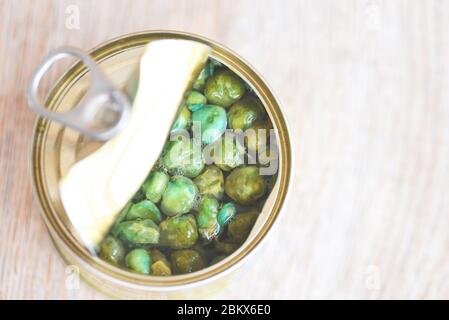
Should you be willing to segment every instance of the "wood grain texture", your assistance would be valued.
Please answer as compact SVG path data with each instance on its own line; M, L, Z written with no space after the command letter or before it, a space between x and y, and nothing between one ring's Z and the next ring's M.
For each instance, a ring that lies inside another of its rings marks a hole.
M214 297L223 298L449 298L449 133L449 36L449 1L443 1L245 1L136 1L116 0L112 1L0 0L0 298L98 299L104 296L84 284L77 290L67 290L65 265L53 246L42 221L32 194L28 163L34 115L26 108L25 89L31 72L49 50L68 44L87 49L118 35L145 29L174 29L197 33L219 41L239 53L261 72L282 101L285 114L289 121L295 156L295 174L289 201L275 232L247 269L246 274ZM80 13L80 29L67 28L67 8L74 4Z

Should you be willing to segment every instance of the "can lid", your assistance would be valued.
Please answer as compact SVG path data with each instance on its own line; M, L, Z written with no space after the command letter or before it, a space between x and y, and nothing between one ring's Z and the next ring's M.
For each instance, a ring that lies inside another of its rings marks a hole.
M62 47L50 53L46 58L45 58L32 75L27 92L29 106L36 113L41 116L76 130L92 139L105 141L111 138L122 129L128 120L131 109L131 105L127 95L115 86L96 63L88 54L81 50L73 47ZM50 111L41 104L38 97L39 85L44 75L54 63L69 56L77 58L90 70L92 79L91 85L85 95L77 105L69 111L62 113L54 112Z

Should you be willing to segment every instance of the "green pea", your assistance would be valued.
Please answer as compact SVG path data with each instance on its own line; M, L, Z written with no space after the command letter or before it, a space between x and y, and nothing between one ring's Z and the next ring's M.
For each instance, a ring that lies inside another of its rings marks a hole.
M197 242L198 236L197 226L195 218L190 214L186 215L172 217L165 220L160 224L160 245L169 247L173 249L180 249L189 248L193 246Z
M264 115L263 112L263 107L258 98L251 96L247 96L232 105L228 112L228 117L229 127L234 130L238 129L245 130L249 128L257 121L261 120Z
M132 270L138 273L145 274L149 274L150 270L151 263L151 259L148 253L145 249L139 248L138 249L134 249L130 251L127 255L125 259L126 266Z
M228 196L232 199L239 204L244 205L248 205L253 203L257 200L261 198L265 193L265 181L259 173L259 168L256 166L246 166L234 169L226 179L225 182L225 191Z
M221 200L223 196L224 192L224 177L222 172L217 166L211 165L206 167L204 171L199 176L194 179L194 183L195 183L199 190L200 195L204 196L209 195L214 196L217 200Z
M155 248L153 248L149 251L152 262L154 263L158 261L162 260L168 263L168 261L164 253L163 253L159 250Z
M102 259L114 264L118 265L124 257L125 253L125 248L120 240L113 236L109 235L102 241L99 247L99 255Z
M165 189L167 185L169 180L169 176L165 172L159 171L152 171L144 183L142 188L145 193L147 199L155 203L159 202Z
M183 106L180 111L172 127L171 132L175 132L179 130L188 130L191 124L191 113L187 107L188 106Z
M240 142L236 139L234 135L225 134L219 143L221 144L219 147L218 152L213 152L212 158L216 166L218 166L221 170L225 171L229 171L243 164L244 162L245 149Z
M171 269L170 263L167 259L165 255L159 250L154 248L150 250L150 256L152 261L151 270L151 274L159 276L167 276L172 274Z
M210 68L209 64L206 64L206 65L200 72L195 82L194 83L193 88L200 91L203 90L205 83L210 74Z
M186 213L190 211L193 207L195 203L196 199L198 195L198 190L195 184L188 178L181 176L176 176L171 178L163 195L161 204L161 208L164 214L168 216L172 216Z
M238 249L239 245L234 243L227 242L221 241L216 241L218 240L214 241L214 249L217 251L228 255L232 253L236 250Z
M145 219L150 219L158 225L161 221L162 217L160 212L158 208L152 201L148 200L144 200L140 202L133 205L128 212L126 216L126 220Z
M177 139L168 143L161 160L162 165L173 175L179 174L184 175L190 178L194 178L200 174L204 168L204 161L200 146L196 149L195 143L190 139L179 137Z
M164 261L163 260L159 260L151 265L151 274L155 276L168 276L172 275L172 272L170 266Z
M241 213L236 215L234 219L229 223L227 233L229 240L237 244L240 244L244 242L248 236L258 217L258 214L251 212L247 212L245 213Z
M190 111L193 112L198 110L202 108L206 105L207 101L206 97L202 94L200 92L196 91L192 90L194 91L191 91L186 100L186 104Z
M152 262L151 269L151 273L152 275L161 276L168 276L172 274L171 270L171 266L165 255L160 250L156 249L151 249L150 252L150 256L153 263Z
M143 245L146 244L157 244L159 240L159 230L157 225L150 219L146 219L140 220L125 221L118 224L115 231L119 238L127 243L136 245L137 244Z
M197 219L198 227L198 231L201 237L207 241L211 240L217 236L220 230L220 226L217 220L217 216L218 212L219 204L215 197L211 196L206 196L201 199L199 205Z
M218 255L220 256L216 256L215 259L214 257L210 263L210 265L213 265L223 260L228 256L225 255Z
M217 216L217 220L219 224L222 229L233 219L236 214L236 208L234 204L230 202L223 204L219 211Z
M206 106L192 113L192 120L194 125L201 125L201 142L206 145L212 143L218 139L222 135L226 129L227 125L227 121L226 112L222 107L214 105L206 105Z
M196 250L205 261L209 261L211 259L215 256L215 252L211 249L213 249L210 244L213 242L197 242L194 246L189 249Z
M198 252L190 249L181 250L175 251L171 254L171 259L173 270L175 274L184 274L194 272L199 270L205 267L205 263L203 259Z
M243 81L235 74L231 71L227 69L221 69L216 71L213 76L209 77L206 82L205 87L204 93L207 98L209 103L217 105L224 107L228 107L243 96L245 92L245 86Z

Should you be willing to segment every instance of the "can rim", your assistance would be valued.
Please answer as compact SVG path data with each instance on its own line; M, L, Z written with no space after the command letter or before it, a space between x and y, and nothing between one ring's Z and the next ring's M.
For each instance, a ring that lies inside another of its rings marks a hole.
M185 39L202 42L212 47L215 53L224 58L232 58L230 69L241 69L238 73L245 72L245 80L257 89L258 94L269 108L271 113L271 118L278 130L278 137L281 147L280 167L282 174L278 175L279 183L278 194L267 219L253 239L245 245L240 247L236 252L223 261L194 273L167 277L159 277L135 274L113 266L92 256L67 232L62 228L61 223L55 220L56 212L52 212L52 208L42 185L43 180L39 168L41 157L40 142L45 141L48 130L48 121L41 118L36 119L34 126L30 165L33 183L33 191L38 201L41 213L52 237L57 236L61 241L55 242L55 246L63 246L86 263L85 267L92 273L98 273L112 282L134 288L147 290L170 291L205 284L231 272L243 264L261 243L272 228L287 198L292 172L292 154L288 126L286 120L281 113L279 101L260 74L245 60L227 47L205 37L191 33L167 30L152 30L126 34L112 39L97 46L89 52L94 59L98 61L119 53L124 50L146 44L150 40L157 38L172 38ZM76 64L58 79L46 98L46 105L51 108L65 89L71 78L75 78L81 74L84 68L81 64ZM58 248L63 256L62 248Z

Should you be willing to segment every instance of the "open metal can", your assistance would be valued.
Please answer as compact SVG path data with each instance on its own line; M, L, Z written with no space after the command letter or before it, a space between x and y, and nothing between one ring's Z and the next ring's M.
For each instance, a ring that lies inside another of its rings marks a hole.
M231 255L222 261L199 271L189 274L164 277L141 275L117 268L90 254L77 239L72 226L63 208L59 193L59 180L73 164L98 148L100 144L84 137L77 132L43 118L37 120L34 131L31 158L31 165L34 188L47 227L56 247L67 264L77 267L83 279L97 289L113 297L126 298L195 298L208 297L222 286L240 265L244 263L261 244L277 219L286 198L292 174L292 155L288 129L278 101L260 75L246 62L233 52L211 40L192 34L168 31L148 31L123 36L112 40L91 51L90 55L100 66L106 75L118 86L124 87L139 61L143 48L148 42L158 39L186 39L206 44L212 48L211 57L224 64L247 82L261 100L277 132L277 142L279 153L278 179L257 222L245 243ZM49 110L57 112L67 111L79 102L89 86L89 72L83 64L77 63L68 70L56 83L46 96L45 105Z

